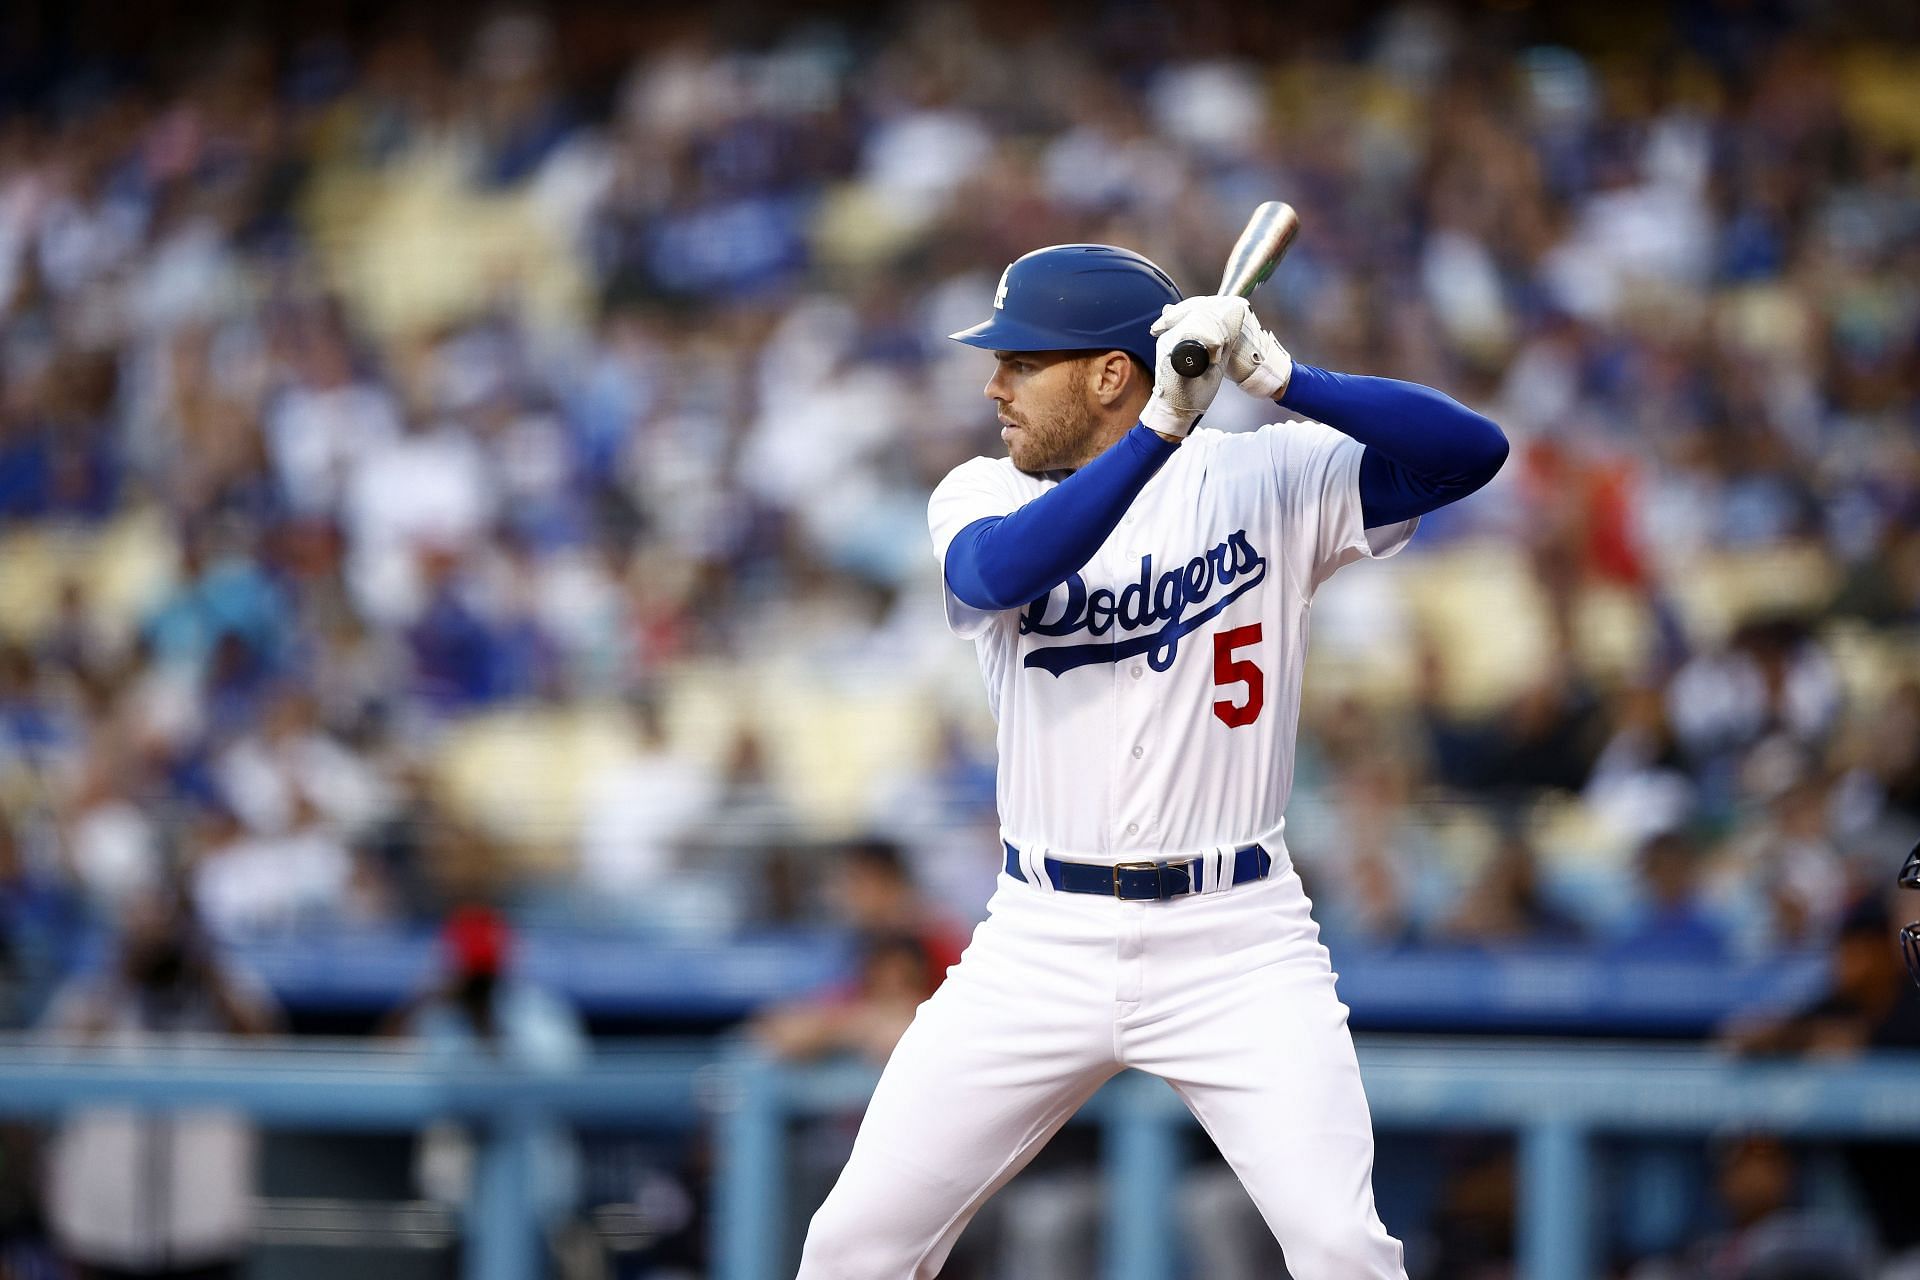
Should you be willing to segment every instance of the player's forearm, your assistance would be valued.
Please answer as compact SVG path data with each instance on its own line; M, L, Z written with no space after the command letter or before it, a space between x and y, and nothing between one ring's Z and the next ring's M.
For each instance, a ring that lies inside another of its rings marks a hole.
M1138 493L1174 452L1178 444L1138 425L1105 452L1052 489L1006 516L982 518L961 530L946 552L945 577L956 598L973 608L996 611L1023 606L1040 597L1082 568L1110 535Z
M1508 456L1508 441L1496 424L1433 388L1398 380L1337 373L1297 363L1279 404L1332 427L1367 446L1361 465L1359 482L1364 521L1369 528L1400 522L1462 498L1488 483Z

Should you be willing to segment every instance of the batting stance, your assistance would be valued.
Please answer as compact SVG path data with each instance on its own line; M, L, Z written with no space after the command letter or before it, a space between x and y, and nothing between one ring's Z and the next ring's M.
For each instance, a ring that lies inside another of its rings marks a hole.
M996 404L1008 455L961 464L934 491L929 516L951 630L975 643L997 729L1004 866L987 921L891 1055L840 1181L810 1224L801 1280L914 1280L935 1275L970 1218L1104 1081L1129 1066L1163 1077L1178 1091L1247 1187L1299 1280L1404 1277L1401 1247L1379 1223L1371 1188L1373 1135L1343 1003L1283 837L1311 600L1342 565L1399 551L1424 513L1479 489L1503 465L1508 444L1496 425L1427 387L1297 365L1239 297L1181 297L1169 277L1144 256L1110 246L1066 244L1024 255L1003 274L990 319L953 337L992 352L997 366L984 392ZM1225 377L1290 412L1290 420L1241 435L1193 429ZM1212 361L1199 377L1178 377L1169 355L1185 339L1201 342Z

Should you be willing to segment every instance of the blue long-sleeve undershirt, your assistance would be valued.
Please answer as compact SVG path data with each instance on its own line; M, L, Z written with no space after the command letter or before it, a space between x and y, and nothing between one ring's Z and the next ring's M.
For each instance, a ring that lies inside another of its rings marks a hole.
M1006 516L983 518L964 527L949 546L945 563L946 581L956 597L974 608L995 611L1024 606L1051 590L1088 562L1113 530L1142 488L1179 446L1139 424L1108 449L1052 489Z
M1483 486L1506 460L1507 439L1492 422L1432 388L1395 380L1339 374L1298 363L1280 405L1339 430L1365 445L1358 481L1365 527L1395 524L1452 502ZM1115 528L1138 493L1179 446L1138 425L1112 447L1041 496L1005 516L985 517L964 527L948 547L945 564L946 583L960 601L976 609L997 611L1023 606L1047 593L1087 563Z
M1279 404L1342 432L1365 445L1358 481L1365 528L1394 524L1434 510L1475 492L1496 474L1508 456L1508 441L1497 425L1437 390L1418 384L1391 379L1338 373L1297 363Z

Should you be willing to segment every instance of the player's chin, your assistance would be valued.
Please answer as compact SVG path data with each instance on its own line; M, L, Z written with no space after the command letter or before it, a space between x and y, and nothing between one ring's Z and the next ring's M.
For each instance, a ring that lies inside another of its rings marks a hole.
M1032 439L1030 433L1020 427L1004 427L1001 433L1011 460L1018 470L1033 472L1046 470L1049 465L1039 442Z

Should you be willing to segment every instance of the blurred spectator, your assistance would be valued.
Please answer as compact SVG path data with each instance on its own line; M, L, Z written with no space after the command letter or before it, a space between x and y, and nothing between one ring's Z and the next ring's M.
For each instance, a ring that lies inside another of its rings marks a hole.
M752 1023L753 1034L768 1050L785 1060L807 1061L844 1054L856 1056L877 1066L884 1063L920 1006L937 985L920 938L907 934L868 934L860 939L858 975L849 987L823 998L800 1001L760 1013Z
M1740 1051L1752 1053L1802 1053L1820 1056L1847 1056L1869 1049L1920 1049L1920 993L1906 976L1894 939L1894 923L1881 894L1871 894L1858 900L1845 916L1834 944L1829 988L1815 1003L1782 1018L1736 1024L1730 1029L1731 1043Z
M1717 776L1770 734L1803 748L1822 746L1840 710L1841 691L1830 660L1799 619L1762 617L1740 627L1723 651L1699 655L1677 671L1669 693L1669 715L1682 744L1699 765Z
M458 421L446 420L435 425L415 424L407 432L354 455L354 467L344 499L344 520L352 555L350 576L358 603L369 617L390 624L404 622L431 611L437 588L444 587L450 570L473 547L497 512L496 469L470 431ZM424 562L424 584L414 571Z
M439 982L391 1016L390 1029L420 1041L431 1053L455 1061L489 1059L524 1069L563 1070L578 1064L588 1050L579 1018L570 1006L514 970L515 935L503 916L491 908L465 905L449 914L440 934L443 972Z
M1540 881L1538 856L1532 845L1516 831L1506 834L1469 887L1458 909L1440 925L1439 937L1449 942L1483 946L1525 946L1570 947L1582 942L1585 931L1581 923L1554 903Z
M1438 656L1430 647L1423 656L1421 697L1430 755L1440 781L1466 791L1516 793L1544 789L1578 790L1589 775L1597 747L1595 695L1571 664L1559 658L1527 680L1512 699L1484 719L1464 719L1444 709ZM1557 652L1568 653L1572 646L1562 646Z
M509 694L503 640L479 606L476 590L455 551L434 547L419 553L424 598L407 634L414 665L414 692L426 706L443 713L470 712Z
M855 933L859 946L859 972L849 985L759 1015L753 1033L775 1054L800 1060L850 1052L883 1063L919 1006L943 981L947 968L959 960L967 935L922 900L909 875L899 848L888 841L868 840L849 846L840 857L831 892L836 912Z
M48 676L31 649L0 639L0 769L37 770L46 766L72 745L72 726L48 697Z
M0 816L0 1028L18 1028L37 1014L36 999L44 994L43 986L58 976L67 961L82 919L79 907L63 878L50 869L32 865L23 848L23 843L10 817Z
M292 930L299 926L352 917L353 854L303 797L296 800L283 828L269 835L249 831L229 812L217 811L204 815L196 825L190 870L193 901L207 924L223 938Z
M145 628L155 662L200 674L213 664L223 644L235 646L261 672L272 671L293 642L289 630L293 622L280 591L259 562L257 550L248 542L255 532L230 522L217 528L187 529L182 542L179 577L146 620Z
M120 655L118 645L98 615L85 584L69 577L60 584L55 617L41 638L38 657L43 662L85 683L106 678Z
M442 975L435 984L389 1016L387 1030L417 1042L438 1065L448 1068L564 1072L583 1064L589 1050L582 1022L569 1004L514 971L515 936L507 922L492 908L469 905L452 911L441 930ZM461 1124L445 1122L423 1133L416 1162L418 1180L429 1197L471 1211L476 1146ZM574 1209L579 1175L573 1136L564 1126L555 1126L541 1133L534 1175L540 1221L552 1228Z
M895 846L877 841L851 846L834 872L833 891L843 922L854 927L855 973L829 989L758 1011L747 1023L748 1035L766 1052L785 1061L804 1063L845 1056L877 1067L884 1063L920 1008L943 980L945 964L959 955L956 941L917 898ZM802 1140L802 1181L810 1193L822 1198L845 1160L853 1129L833 1117ZM960 1256L948 1266L958 1275L969 1275L970 1255L989 1228L971 1231Z
M914 938L922 949L931 990L944 980L947 969L958 962L969 935L944 909L929 904L918 890L900 848L889 840L869 839L849 845L841 856L831 891L835 912L858 932L869 937L896 936Z
M337 314L318 309L285 328L288 379L268 407L262 428L281 493L296 514L338 516L356 462L384 448L401 435L401 413L393 395L372 377L357 373Z
M1756 752L1752 761L1757 787L1773 792L1770 802L1729 841L1730 860L1747 892L1757 901L1752 924L1763 931L1768 946L1819 946L1832 937L1849 896L1848 872L1830 832L1829 788L1823 778L1799 773L1805 766L1798 752L1781 744L1779 752ZM1784 777L1764 778L1765 773L1776 767Z
M251 1125L241 1117L209 1109L173 1114L104 1107L81 1111L65 1120L50 1146L46 1187L49 1223L60 1248L85 1277L169 1277L198 1280L237 1276L250 1225L256 1143ZM151 893L131 900L123 912L112 966L105 972L77 979L57 997L45 1020L46 1034L63 1042L134 1049L203 1037L260 1034L276 1026L277 1013L264 990L219 958L182 899Z
M1626 691L1613 705L1613 732L1599 753L1582 793L1585 805L1621 838L1639 843L1662 832L1674 831L1692 819L1697 800L1695 783L1688 773L1659 689L1642 685Z
M1623 958L1712 961L1724 959L1729 942L1702 894L1700 854L1693 841L1679 832L1656 835L1641 846L1636 862L1639 892L1635 917L1611 942L1611 951Z
M1632 1268L1630 1280L1821 1280L1873 1280L1877 1257L1872 1241L1854 1224L1834 1212L1802 1207L1795 1159L1784 1143L1772 1136L1748 1135L1719 1143L1714 1184L1723 1228L1674 1258L1651 1260Z
M586 781L579 868L582 887L605 903L643 909L660 881L681 869L681 850L707 823L732 811L723 801L723 783L704 765L670 749L661 708L656 698L644 694L628 701L629 753Z
M1907 975L1895 938L1895 925L1883 893L1876 892L1858 900L1846 914L1835 942L1827 991L1812 1003L1783 1017L1738 1021L1729 1027L1726 1038L1736 1051L1753 1054L1800 1054L1818 1057L1849 1057L1868 1050L1920 1051L1920 991ZM1869 1209L1882 1247L1895 1254L1920 1249L1920 1222L1907 1191L1920 1154L1920 1146L1909 1142L1853 1142L1843 1148L1858 1194Z
M167 870L161 845L161 834L151 816L153 797L138 795L131 779L138 767L121 744L104 741L89 759L63 822L71 869L82 892L93 907L111 916L136 898L154 892L161 886Z
M942 715L936 733L937 746L931 760L890 762L870 783L870 828L899 841L917 882L931 899L958 917L970 917L983 910L1000 868L996 796L997 770L990 743L983 744L958 719Z
M1843 828L1859 838L1860 845L1877 849L1901 844L1920 834L1920 679L1901 683L1878 707L1870 710L1856 726L1855 735L1838 762L1844 770L1838 788Z
M1346 761L1331 787L1331 810L1321 822L1303 821L1297 864L1315 901L1315 916L1333 936L1389 948L1415 942L1434 887L1436 854L1411 805L1409 769L1402 762L1384 757L1388 746L1376 737L1365 751Z
M238 735L213 766L225 801L254 833L277 835L293 827L297 810L308 808L348 838L364 832L382 819L388 799L383 781L372 766L320 723L315 699L305 691L289 686L278 691L265 706L258 725Z

